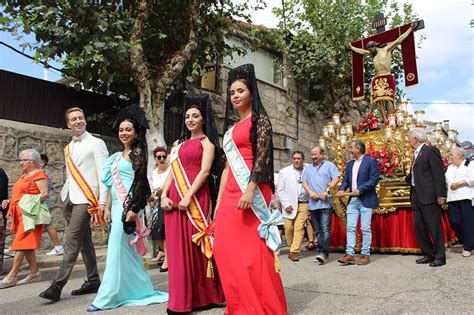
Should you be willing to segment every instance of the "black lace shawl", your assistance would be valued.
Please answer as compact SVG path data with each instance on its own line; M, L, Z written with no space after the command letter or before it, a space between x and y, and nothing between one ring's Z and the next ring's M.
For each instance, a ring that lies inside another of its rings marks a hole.
M145 208L151 192L147 176L147 152L146 131L149 127L145 114L141 108L137 105L130 105L120 111L113 125L113 130L117 133L121 122L126 120L132 122L136 132L137 137L131 147L131 151L129 155L132 162L132 167L135 173L133 181L126 200L123 205L124 209L124 214L129 211L132 211L136 213Z
M212 163L211 171L207 179L210 191L212 205L215 205L219 188L220 179L224 165L224 154L219 141L217 129L215 123L211 99L209 94L198 94L187 96L184 101L183 120L183 126L180 139L180 143L190 138L190 133L184 122L185 113L190 107L194 105L198 107L202 114L204 119L203 123L203 131L210 141L215 147L213 165Z
M269 118L262 103L259 93L253 64L246 64L231 70L228 75L227 93L226 112L225 117L224 130L226 131L240 119L238 112L233 106L231 102L230 88L231 84L237 80L242 79L246 80L250 86L250 91L252 95L252 124L249 137L252 144L253 161L250 180L256 183L264 182L270 184L274 193L274 178L272 126Z

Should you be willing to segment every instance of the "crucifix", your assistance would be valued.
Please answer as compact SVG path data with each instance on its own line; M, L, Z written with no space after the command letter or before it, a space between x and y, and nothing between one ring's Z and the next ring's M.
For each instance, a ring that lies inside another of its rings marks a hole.
M408 24L385 31L386 20L382 13L378 13L375 18L373 25L376 29L377 33L367 38L361 39L350 44L352 52L352 97L354 101L361 100L364 98L364 71L363 60L364 56L368 56L372 58L376 72L371 85L371 102L377 105L377 107L384 120L388 119L388 115L393 112L393 104L396 98L396 83L394 78L391 73L392 55L393 50L399 45L401 45L404 70L405 86L410 87L418 84L418 77L416 63L415 43L413 33L415 31L424 28L424 24L423 20Z

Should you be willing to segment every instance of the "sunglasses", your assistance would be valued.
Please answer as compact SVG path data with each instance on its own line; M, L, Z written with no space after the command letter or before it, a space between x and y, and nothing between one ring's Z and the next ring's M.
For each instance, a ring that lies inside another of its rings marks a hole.
M166 159L167 156L165 155L158 155L154 158L158 160Z

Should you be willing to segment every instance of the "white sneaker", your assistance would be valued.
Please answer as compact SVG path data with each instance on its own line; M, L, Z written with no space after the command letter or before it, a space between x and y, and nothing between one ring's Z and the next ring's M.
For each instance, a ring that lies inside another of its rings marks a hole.
M322 265L326 263L328 259L325 255L321 253L322 254L318 254L313 262L316 263L320 263L318 264Z
M463 250L462 256L465 257L470 257L471 255L471 251Z
M4 249L4 252L3 253L5 257L14 257L15 255L15 251L12 251L8 249Z
M51 251L46 254L46 256L56 256L63 255L64 251L64 250L63 246L58 246L54 247Z

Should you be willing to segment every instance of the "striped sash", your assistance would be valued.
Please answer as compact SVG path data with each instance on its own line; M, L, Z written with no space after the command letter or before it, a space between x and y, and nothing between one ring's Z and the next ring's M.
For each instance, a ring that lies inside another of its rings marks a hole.
M211 234L211 230L209 227L208 218L205 216L197 198L194 194L186 211L186 213L193 226L199 231L192 236L192 240L196 245L200 246L202 252L208 260L207 277L212 278L214 277L213 270L212 261L211 261L213 253L213 238ZM179 157L171 162L171 169L175 183L179 196L183 199L186 195L191 187L191 185Z
M93 224L101 225L106 224L99 210L99 204L97 198L94 193L90 186L84 178L70 155L69 145L67 145L64 150L65 154L65 160L71 175L74 180L84 194L89 204L87 211L91 216L91 220Z

